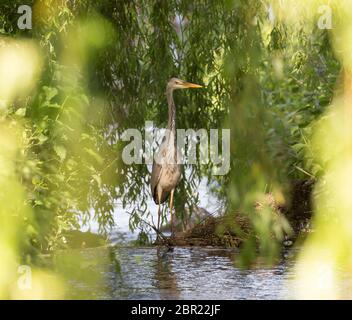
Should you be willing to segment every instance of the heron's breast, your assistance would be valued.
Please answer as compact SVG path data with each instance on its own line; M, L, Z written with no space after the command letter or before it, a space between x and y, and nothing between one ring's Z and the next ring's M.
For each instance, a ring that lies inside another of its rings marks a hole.
M181 169L179 165L167 165L169 166L163 168L160 178L159 183L162 190L166 191L170 191L176 187L180 180L181 176Z

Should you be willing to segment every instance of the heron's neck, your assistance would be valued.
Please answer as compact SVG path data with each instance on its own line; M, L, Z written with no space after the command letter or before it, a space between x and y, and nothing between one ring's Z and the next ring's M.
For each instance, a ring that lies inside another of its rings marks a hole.
M176 109L175 104L173 98L173 91L171 88L167 88L166 95L167 95L168 109L168 124L167 128L170 132L175 138L176 128Z

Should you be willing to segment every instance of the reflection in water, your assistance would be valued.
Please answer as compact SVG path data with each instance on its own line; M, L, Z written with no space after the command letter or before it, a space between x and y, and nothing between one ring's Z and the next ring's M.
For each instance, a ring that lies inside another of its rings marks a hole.
M76 289L71 290L94 292L95 298L103 299L209 299L213 300L220 299L274 299L291 298L290 285L292 281L291 260L284 259L280 264L270 268L265 268L259 264L253 269L244 271L235 267L234 262L237 256L237 251L226 249L202 248L175 248L171 251L166 248L146 247L116 247L112 254L109 248L104 249L109 259L99 259L105 264L104 266L94 265L98 273L103 276L104 280L93 286L91 282L81 283L75 282ZM92 248L86 258L92 260ZM114 259L110 259L113 254ZM77 298L77 294L72 293Z
M159 289L161 299L180 299L180 291L177 286L177 278L176 274L172 270L173 248L166 248L160 247L156 249L156 253L157 257L155 271L155 287Z

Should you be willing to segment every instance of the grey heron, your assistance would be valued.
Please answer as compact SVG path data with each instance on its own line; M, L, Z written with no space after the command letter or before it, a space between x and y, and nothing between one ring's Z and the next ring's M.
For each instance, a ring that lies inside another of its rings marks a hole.
M166 88L166 92L168 107L168 121L167 130L162 142L154 158L151 177L151 191L155 202L158 206L158 221L157 228L159 232L161 216L160 205L166 201L170 194L171 233L174 237L174 215L173 211L174 191L181 178L182 167L181 166L181 156L177 148L176 133L176 108L173 97L173 91L176 89L199 88L203 86L185 81L177 78L171 78L168 83ZM159 237L159 233L157 234L157 240Z

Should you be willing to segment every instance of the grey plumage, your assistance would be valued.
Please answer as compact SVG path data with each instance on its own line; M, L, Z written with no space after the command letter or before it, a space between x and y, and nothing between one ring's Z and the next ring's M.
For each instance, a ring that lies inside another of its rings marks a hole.
M165 135L157 153L154 159L151 178L151 190L155 203L158 204L158 230L160 227L160 204L164 203L170 195L171 225L172 233L173 235L173 215L172 211L173 201L173 193L181 178L182 167L180 163L181 156L177 148L176 133L176 109L173 98L173 92L175 89L196 88L200 88L201 86L175 78L171 78L167 85L166 93L168 105L168 123L166 135Z

